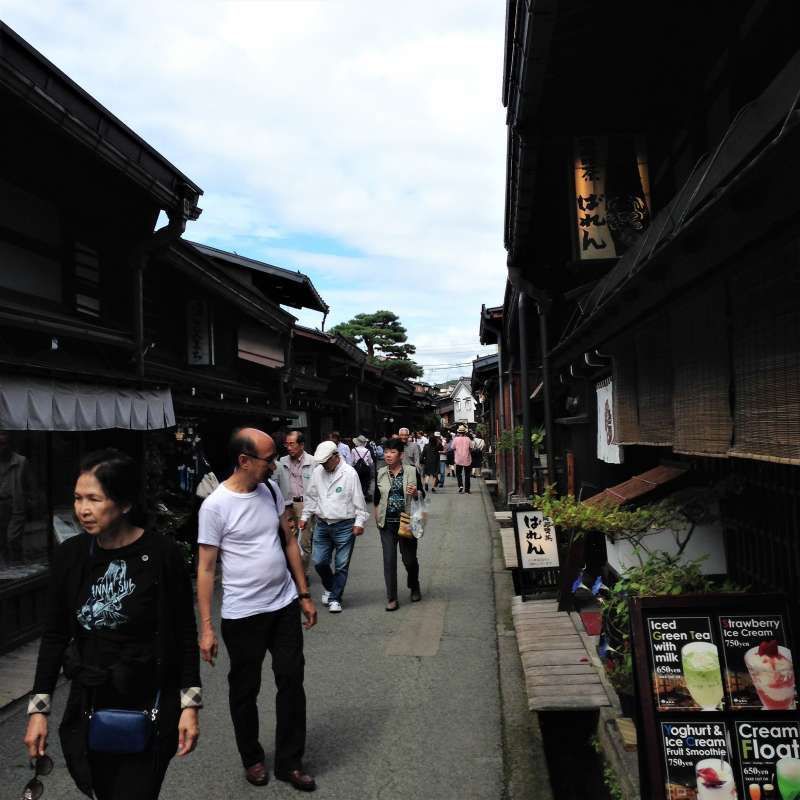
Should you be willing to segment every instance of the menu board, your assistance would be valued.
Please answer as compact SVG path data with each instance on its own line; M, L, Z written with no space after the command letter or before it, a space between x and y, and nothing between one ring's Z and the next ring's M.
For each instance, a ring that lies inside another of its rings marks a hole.
M631 641L639 710L640 772L642 795L661 800L800 800L800 715L797 711L796 676L793 662L791 621L785 599L775 595L720 594L677 597L634 598L631 602Z
M666 771L666 795L669 800L686 800L693 797L702 800L713 798L736 798L736 784L730 735L727 723L688 720L672 721L660 724Z
M791 800L800 796L800 723L796 718L774 719L761 718L737 721L734 725L740 766L741 783L747 793L745 797L761 799L771 796ZM780 795L775 794L776 787Z
M719 709L723 700L723 691L718 650L713 640L711 617L672 616L668 617L650 617L647 622L652 668L652 685L659 710L692 710L715 711Z
M796 708L796 694L792 652L787 645L785 622L782 615L724 615L719 618L720 632L724 655L726 692L732 708L782 711Z

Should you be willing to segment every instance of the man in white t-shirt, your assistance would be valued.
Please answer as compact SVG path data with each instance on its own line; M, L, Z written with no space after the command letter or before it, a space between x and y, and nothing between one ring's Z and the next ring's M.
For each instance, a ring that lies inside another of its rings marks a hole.
M255 785L267 784L269 777L264 751L259 741L258 698L263 661L269 649L277 690L276 703L275 776L300 790L311 791L317 787L313 778L301 769L306 733L306 699L303 686L304 672L303 635L299 622L301 610L306 630L317 622L317 612L307 587L299 549L294 543L281 491L270 478L277 453L272 438L258 429L246 428L234 432L230 444L231 461L235 464L234 473L205 499L199 514L198 609L201 621L200 652L203 659L213 665L218 645L212 622L212 604L217 556L221 553L223 590L221 632L230 658L229 701L236 741L248 782Z

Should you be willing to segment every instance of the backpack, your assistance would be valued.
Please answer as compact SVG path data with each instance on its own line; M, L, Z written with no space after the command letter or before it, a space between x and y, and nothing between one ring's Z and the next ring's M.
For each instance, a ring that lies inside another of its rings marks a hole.
M368 490L371 477L371 468L364 460L362 454L358 453L355 457L353 465L352 465L358 476L362 487L362 490L365 495Z

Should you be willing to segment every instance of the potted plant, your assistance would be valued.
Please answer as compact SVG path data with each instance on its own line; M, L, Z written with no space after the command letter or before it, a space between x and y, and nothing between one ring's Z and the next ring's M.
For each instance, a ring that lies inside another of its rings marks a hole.
M546 434L545 429L541 426L532 430L530 438L533 446L533 450L534 460L539 462L541 465L546 466L546 455L540 457L540 448L543 443Z

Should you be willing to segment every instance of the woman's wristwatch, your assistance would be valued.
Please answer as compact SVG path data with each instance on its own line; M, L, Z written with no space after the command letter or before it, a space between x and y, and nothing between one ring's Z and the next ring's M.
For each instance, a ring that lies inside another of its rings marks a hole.
M303 592L298 594L299 599L303 600L310 599L311 599L311 594L308 592Z

